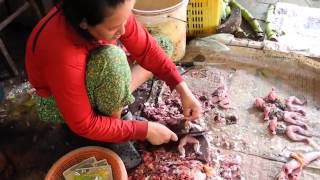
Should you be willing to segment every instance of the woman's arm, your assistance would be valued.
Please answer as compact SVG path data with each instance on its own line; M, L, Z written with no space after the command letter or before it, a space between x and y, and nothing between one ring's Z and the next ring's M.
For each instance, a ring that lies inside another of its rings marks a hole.
M201 114L201 106L198 100L194 96L180 75L175 65L169 57L165 53L150 34L139 24L133 15L128 19L126 27L126 33L121 37L121 41L129 52L137 61L141 66L150 71L156 76L162 80L166 82L171 89L176 89L179 94L180 94L184 111L184 115L186 119L194 120L199 118Z

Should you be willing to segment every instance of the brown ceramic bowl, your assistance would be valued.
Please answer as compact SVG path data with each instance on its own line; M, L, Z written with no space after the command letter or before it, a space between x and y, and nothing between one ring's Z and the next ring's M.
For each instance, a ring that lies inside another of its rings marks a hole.
M72 151L62 157L56 162L53 165L48 172L45 178L45 180L62 180L64 179L63 174L64 171L74 165L90 157L94 156L97 160L106 159L109 164L110 164L112 168L113 178L115 180L127 180L128 178L126 170L124 164L118 155L109 149L95 146L90 146L86 147L83 147Z

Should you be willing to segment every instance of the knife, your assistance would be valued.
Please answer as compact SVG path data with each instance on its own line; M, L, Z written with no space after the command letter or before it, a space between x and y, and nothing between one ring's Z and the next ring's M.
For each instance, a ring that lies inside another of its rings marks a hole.
M208 133L212 134L210 132L212 131L208 130L203 130L201 131L195 131L187 132L177 133L177 136L181 137L182 136L188 135L195 136L201 136L206 134L210 134Z

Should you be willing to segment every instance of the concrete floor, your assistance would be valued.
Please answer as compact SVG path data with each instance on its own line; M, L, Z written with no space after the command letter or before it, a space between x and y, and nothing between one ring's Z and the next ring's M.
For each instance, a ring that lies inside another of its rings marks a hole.
M19 71L22 72L24 71L24 45L26 41L27 36L30 32L32 28L28 27L23 23L20 23L27 21L24 19L30 19L23 16L23 21L18 19L18 22L11 25L6 28L1 34L4 38L6 44L7 44L9 51L17 65ZM278 2L286 2L296 4L298 5L311 7L320 8L320 0L237 0L240 4L247 8L259 21L264 29L264 21L268 6L270 4ZM10 77L10 72L9 68L5 65L3 56L0 53L0 80L6 79L6 78ZM23 27L24 32L21 33L21 26L25 26ZM18 36L20 38L14 38Z

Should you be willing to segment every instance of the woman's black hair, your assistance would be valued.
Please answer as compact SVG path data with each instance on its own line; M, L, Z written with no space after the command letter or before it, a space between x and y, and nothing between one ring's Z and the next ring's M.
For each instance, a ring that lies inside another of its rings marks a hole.
M83 19L85 19L88 25L93 26L94 26L102 22L103 22L104 18L110 16L112 13L112 9L125 2L127 0L62 0L60 4L60 6L64 15L66 19L72 26L74 28L83 36L88 39L93 39L93 38L87 31L80 28L80 26L79 26ZM106 12L106 9L110 11L111 12Z

